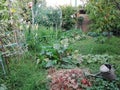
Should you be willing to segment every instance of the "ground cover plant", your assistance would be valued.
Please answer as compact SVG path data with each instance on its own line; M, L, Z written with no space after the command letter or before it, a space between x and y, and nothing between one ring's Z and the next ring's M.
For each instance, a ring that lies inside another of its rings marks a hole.
M73 69L69 70L70 69L66 70L63 70L56 72L55 73L50 76L52 77L49 76L52 80L50 84L50 86L51 90L57 90L55 89L60 90L62 89L67 90L73 90L73 89L77 90L86 89L86 88L91 86L91 82L85 78L87 77L84 76L84 72L80 69Z

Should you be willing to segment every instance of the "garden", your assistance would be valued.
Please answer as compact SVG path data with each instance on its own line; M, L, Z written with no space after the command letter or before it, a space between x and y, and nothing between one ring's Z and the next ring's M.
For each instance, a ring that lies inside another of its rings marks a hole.
M119 24L120 18L120 0L85 0L87 1L86 5L74 7L70 5L60 6L47 6L46 0L1 0L0 3L0 90L120 90L120 22ZM87 31L83 31L82 25L84 24L84 17L78 15L82 14L79 10L83 9L85 13L89 19L89 28ZM101 70L104 66L106 70ZM107 73L107 77L103 76ZM77 27L78 23L80 27Z

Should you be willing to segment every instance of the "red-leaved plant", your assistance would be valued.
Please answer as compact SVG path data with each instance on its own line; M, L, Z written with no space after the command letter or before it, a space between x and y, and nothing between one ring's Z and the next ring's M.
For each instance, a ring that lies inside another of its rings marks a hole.
M48 76L51 78L50 86L50 90L82 90L83 88L90 87L91 86L91 82L84 76L84 71L83 73L82 69L71 69L67 70L61 70L57 71L54 73Z

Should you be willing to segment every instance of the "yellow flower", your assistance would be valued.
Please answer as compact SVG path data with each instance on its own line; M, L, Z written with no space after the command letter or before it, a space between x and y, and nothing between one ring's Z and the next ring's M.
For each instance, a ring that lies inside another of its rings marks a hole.
M17 12L16 11L14 8L10 8L10 12L13 13Z

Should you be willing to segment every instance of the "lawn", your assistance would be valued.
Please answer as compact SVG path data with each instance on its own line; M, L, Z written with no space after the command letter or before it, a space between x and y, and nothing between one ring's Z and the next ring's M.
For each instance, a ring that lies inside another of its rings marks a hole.
M89 38L85 40L81 40L76 42L77 43L75 43L70 46L75 48L73 49L80 50L78 51L82 54L103 54L116 55L120 55L120 50L119 52L120 44L120 38L116 37L112 36L114 37L108 38L107 38L105 42L102 44L98 42L95 42L95 38Z

